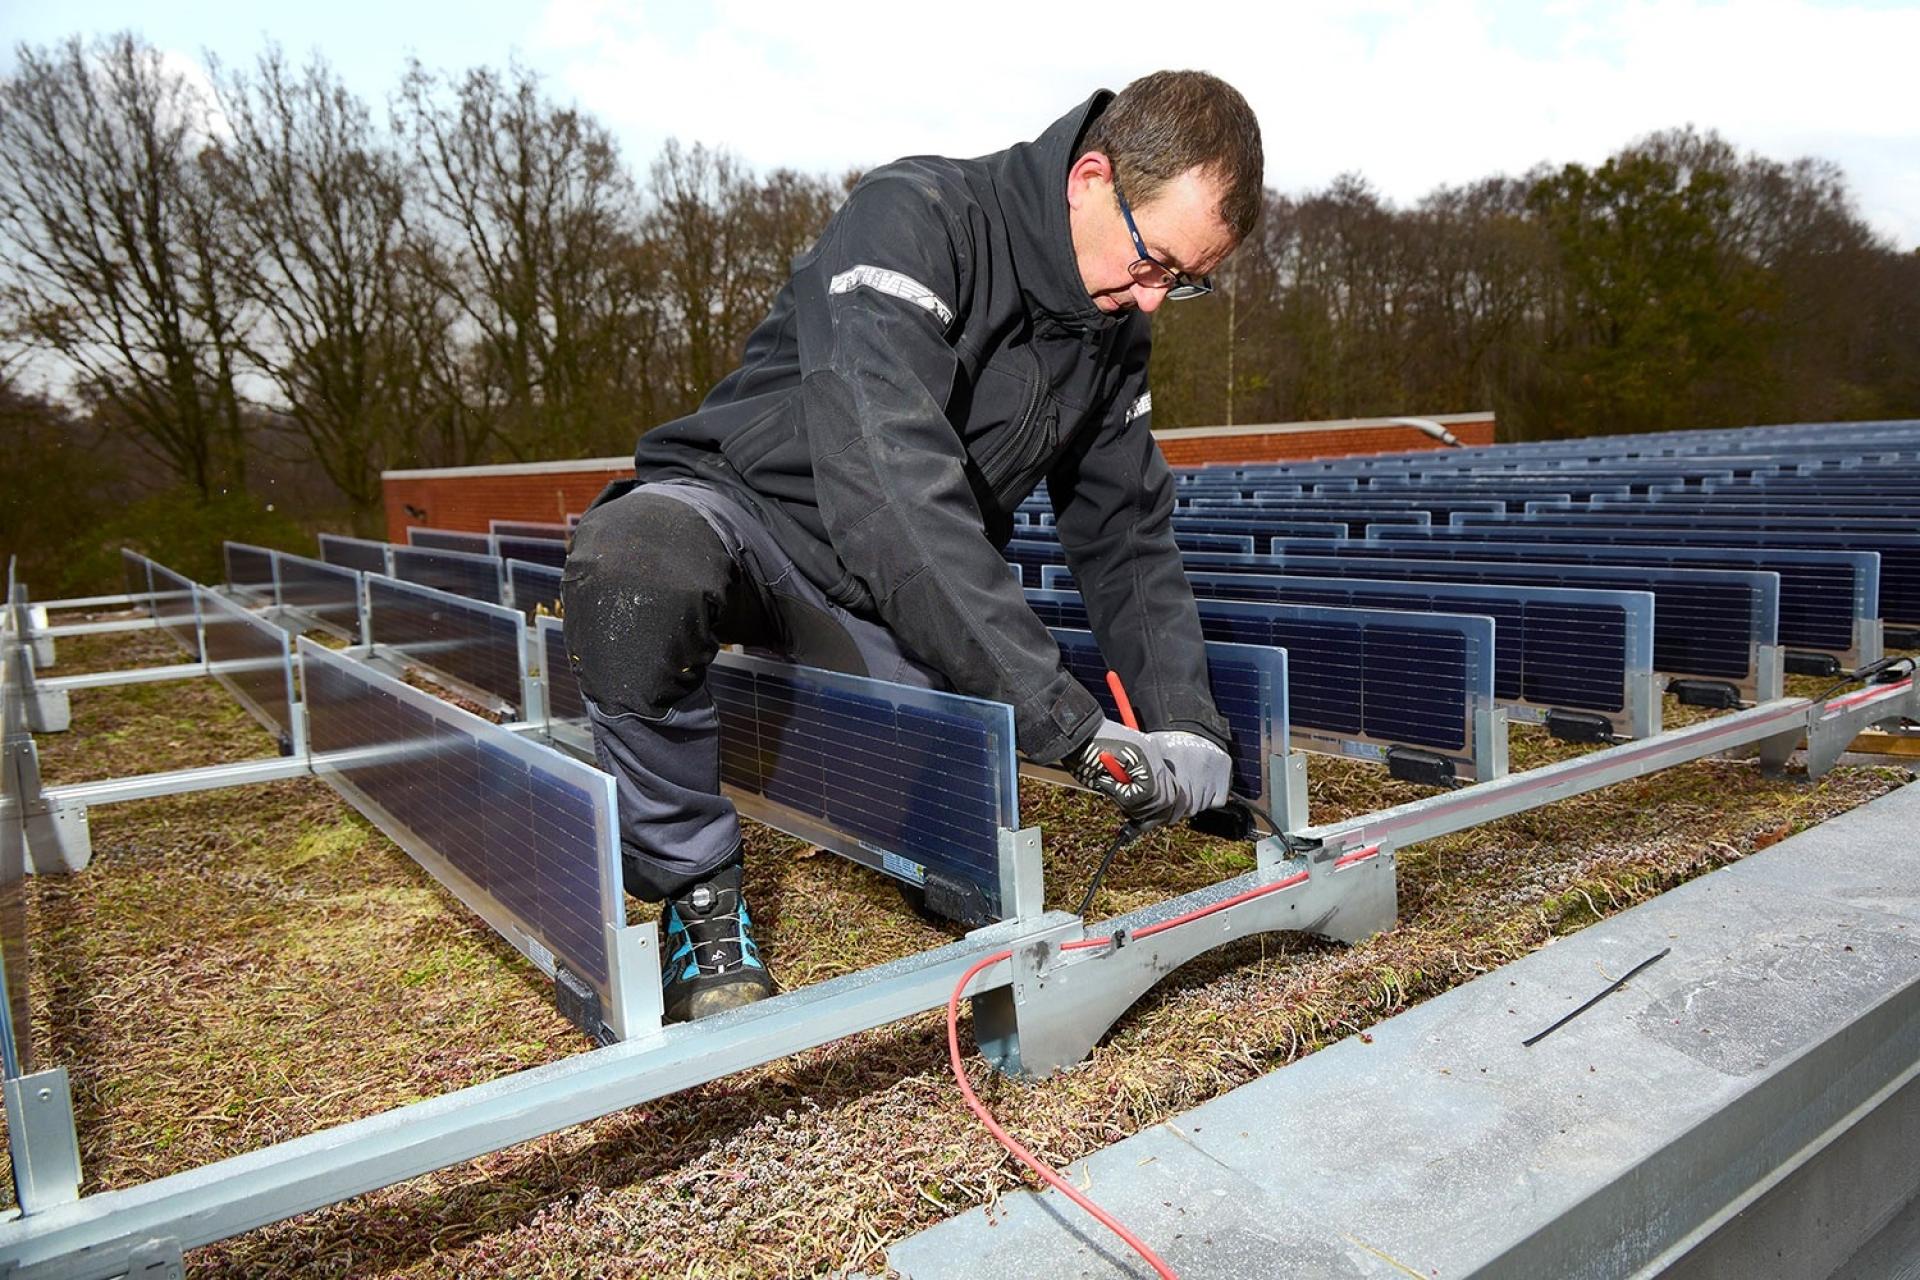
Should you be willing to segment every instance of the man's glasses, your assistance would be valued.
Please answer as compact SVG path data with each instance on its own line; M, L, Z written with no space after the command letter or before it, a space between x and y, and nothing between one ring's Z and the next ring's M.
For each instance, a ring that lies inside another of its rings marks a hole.
M1149 254L1135 222L1129 205L1120 189L1116 178L1113 184L1113 191L1139 257L1128 268L1130 276L1137 283L1151 289L1166 289L1168 301L1179 301L1199 297L1210 293L1213 287L1210 275L1197 279L1162 264Z

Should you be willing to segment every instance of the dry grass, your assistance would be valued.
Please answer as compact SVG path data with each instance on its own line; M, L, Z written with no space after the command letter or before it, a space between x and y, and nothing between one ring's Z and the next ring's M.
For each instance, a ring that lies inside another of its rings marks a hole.
M95 866L77 877L33 881L35 1030L49 1058L72 1070L88 1191L125 1186L584 1050L583 1041L553 1012L544 980L319 782L304 780L105 809L94 813ZM199 1276L784 1276L881 1267L888 1242L1025 1183L966 1113L946 1073L942 1019L927 1014L194 1252ZM1911 780L1906 769L1851 765L1812 785L1719 759L1694 764L1402 851L1400 927L1354 948L1273 936L1197 959L1141 1003L1083 1066L1037 1086L975 1074L985 1098L1036 1151L1071 1161L1578 928ZM913 916L883 879L770 831L749 830L749 891L773 970L791 987L940 944L955 935ZM76 694L74 734L42 739L43 756L67 780L265 753L267 739L209 682ZM1200 886L1251 866L1249 848L1164 832L1124 852L1094 908L1105 916ZM1027 784L1022 817L1046 830L1050 905L1074 905L1115 819L1087 796ZM1367 812L1423 793L1362 766L1315 756L1310 769L1314 820ZM1579 752L1528 730L1515 733L1516 764ZM81 664L101 656L73 641L61 657Z

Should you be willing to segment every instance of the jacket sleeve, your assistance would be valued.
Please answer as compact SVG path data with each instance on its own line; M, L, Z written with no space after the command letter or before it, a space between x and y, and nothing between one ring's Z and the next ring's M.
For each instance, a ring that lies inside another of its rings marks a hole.
M1101 720L1099 703L1065 671L1053 638L1025 602L1020 584L989 539L965 470L965 448L946 414L962 370L953 345L968 298L972 256L967 229L950 218L937 190L906 178L890 178L857 188L815 248L795 265L795 323L802 378L800 400L823 522L842 565L866 588L881 619L916 657L944 673L958 691L1012 705L1019 748L1038 761L1055 761L1089 735Z
M1195 601L1171 528L1174 493L1172 474L1151 435L1151 404L1147 373L1151 338L1144 316L1129 321L1121 388L1099 426L1084 433L1055 467L1048 481L1059 537L1103 656L1124 682L1144 730L1185 729L1228 745L1231 732L1212 699L1203 637Z

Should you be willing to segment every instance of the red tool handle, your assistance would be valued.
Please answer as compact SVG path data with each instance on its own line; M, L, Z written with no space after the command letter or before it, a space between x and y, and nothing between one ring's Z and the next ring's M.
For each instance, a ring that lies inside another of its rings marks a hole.
M1109 670L1106 676L1108 687L1114 698L1123 724L1137 731L1139 727L1137 719L1118 672ZM1112 754L1103 752L1100 758L1102 764L1117 783L1123 786L1130 784L1134 779Z

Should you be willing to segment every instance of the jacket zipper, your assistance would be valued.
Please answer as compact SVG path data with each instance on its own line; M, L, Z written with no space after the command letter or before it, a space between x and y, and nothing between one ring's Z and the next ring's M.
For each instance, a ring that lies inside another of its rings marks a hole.
M1021 348L1031 366L1031 374L1021 415L1002 446L996 449L990 459L982 459L981 467L996 497L1004 503L1013 496L1011 490L1052 446L1040 420L1047 384L1044 368L1036 352L1029 346ZM1009 459L1011 464L1004 468L1000 465L1003 459Z

